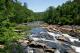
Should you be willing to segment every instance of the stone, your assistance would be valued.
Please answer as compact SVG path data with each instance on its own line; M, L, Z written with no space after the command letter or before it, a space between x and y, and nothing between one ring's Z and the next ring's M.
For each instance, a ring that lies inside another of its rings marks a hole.
M47 46L43 43L41 43L33 41L28 45L31 47L39 48L43 48Z
M5 46L4 45L0 45L0 47L2 50Z
M45 49L45 52L54 52L55 50L56 49L47 48L49 49Z
M62 36L58 36L57 39L57 40L67 42L70 40L66 37Z

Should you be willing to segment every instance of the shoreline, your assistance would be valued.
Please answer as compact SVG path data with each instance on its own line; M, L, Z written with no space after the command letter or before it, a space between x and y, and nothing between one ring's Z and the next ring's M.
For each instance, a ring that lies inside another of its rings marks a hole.
M53 31L65 33L70 35L71 36L75 37L80 39L79 36L80 38L80 26L74 25L76 26L70 25L64 25L62 26L58 25L54 25L42 24L41 26L42 28L46 28L48 31L53 32Z

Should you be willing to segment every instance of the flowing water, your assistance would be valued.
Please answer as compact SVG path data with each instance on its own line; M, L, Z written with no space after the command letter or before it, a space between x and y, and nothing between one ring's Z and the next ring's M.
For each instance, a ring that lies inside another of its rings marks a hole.
M49 32L45 29L38 27L40 28L33 28L31 31L31 36L30 34L29 39L34 41L37 42L44 43L45 44L50 48L54 48L58 49L54 52L57 53L72 53L67 51L71 49L72 51L74 49L75 52L73 53L80 53L80 43L79 39L75 38L76 37L71 37L70 35L57 32ZM61 36L61 37L65 37L66 41L63 42L65 43L60 42L57 38ZM32 49L31 51L33 52Z

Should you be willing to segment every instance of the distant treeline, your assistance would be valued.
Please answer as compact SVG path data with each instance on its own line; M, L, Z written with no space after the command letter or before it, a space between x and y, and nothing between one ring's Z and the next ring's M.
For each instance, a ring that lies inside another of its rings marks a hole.
M54 24L65 25L80 25L80 0L76 0L72 1L68 1L60 6L59 6L56 8L55 8L52 6L51 6L44 12L43 21L44 21L50 24Z
M37 13L35 13L29 9L28 10L27 3L23 3L25 4L23 5L17 0L0 0L0 21L6 20L7 18L10 22L21 23L28 22L36 20L38 20L38 16L35 14Z
M67 25L80 25L80 1L78 0L70 1L70 0L65 3L64 3L60 6L59 6L56 8L52 6L49 7L46 11L42 12L33 12L32 10L28 9L27 4L28 3L24 3L24 5L23 5L17 0L1 0L0 3L0 21L6 20L7 18L10 22L19 23L24 23L34 21L41 21L39 20L44 21L50 24L54 24Z

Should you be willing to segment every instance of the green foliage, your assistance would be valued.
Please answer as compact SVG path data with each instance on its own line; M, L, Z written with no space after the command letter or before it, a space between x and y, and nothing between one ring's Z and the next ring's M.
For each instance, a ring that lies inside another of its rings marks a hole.
M53 11L54 9L51 5L46 12L45 14L46 16L45 15L46 20L45 18L44 21L50 23L48 24L52 23L53 15L54 17Z
M15 27L16 30L20 30L24 31L32 29L28 26L24 25L19 25Z
M43 21L42 20L50 24L54 24L65 25L80 25L80 1L79 3L80 0L75 0L71 2L72 1L68 1L61 6L59 6L56 8L55 8L52 6L51 6L44 12L39 12L35 13L29 9L28 8L26 3L25 2L23 6L18 0L0 0L0 44L2 44L6 45L6 48L5 49L0 49L0 51L2 53L12 53L11 50L14 46L10 45L9 44L16 41L17 40L22 38L24 37L20 35L22 34L17 34L19 33L15 32L14 33L15 29L25 31L30 29L30 27L29 26L21 25L19 25L15 27L15 23L16 25L20 23L21 24L21 23L25 23L35 21L41 21L39 20ZM19 49L20 48L20 44L18 47L18 45L15 47ZM19 52L17 53L22 53L22 52L17 51ZM21 49L19 50L21 51ZM6 52L3 52L4 51ZM1 51L2 50L2 52Z
M75 0L74 1L70 2L72 1L68 1L61 6L56 7L58 8L49 7L49 9L45 11L44 16L44 20L42 20L50 24L54 24L67 25L80 25L80 9L79 11L80 7L80 3L77 2L78 0L77 1Z
M33 12L27 8L26 3L24 3L23 7L20 2L14 2L14 7L13 5L14 9L13 12L14 16L10 18L10 20L11 22L20 23L28 22L28 18L32 19L33 15Z
M0 53L23 53L24 51L23 52L23 48L20 44L13 42L11 43L9 43L4 45L5 47L1 49L0 47Z
M12 28L8 28L8 29L4 27L0 29L3 31L0 33L0 41L5 43L17 40L18 38L19 40L19 35L15 32L14 31Z
M0 48L0 53L15 53L12 50L14 50L14 48L19 49L17 50L18 51L17 53L23 53L21 52L22 49L21 49L21 45L12 45L12 43L15 44L14 42L17 41L18 39L22 39L23 37L21 34L18 34L17 32L15 32L16 29L15 29L15 26L17 23L23 23L23 22L27 22L27 17L30 17L31 14L29 14L29 13L32 13L32 11L28 9L27 8L26 6L22 6L20 2L17 1L15 2L13 0L0 0L0 45L2 44L3 45L6 47L2 49ZM28 30L30 28L25 26L18 26L18 28L23 30ZM28 13L28 12L30 12ZM25 5L26 5L26 4ZM15 23L15 24L14 24Z

